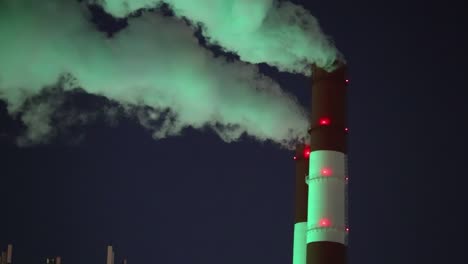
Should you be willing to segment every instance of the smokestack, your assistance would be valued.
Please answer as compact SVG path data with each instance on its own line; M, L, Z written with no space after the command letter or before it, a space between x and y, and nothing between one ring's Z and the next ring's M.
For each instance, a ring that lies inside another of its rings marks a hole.
M320 68L313 67L312 109L311 114L309 170L307 179L308 189L307 231L306 235L307 245L307 264L346 264L346 245L348 229L346 215L346 190L347 186L346 155L346 136L347 132L346 121L346 86L348 82L346 75L346 66L339 63L332 73Z
M127 259L125 257L122 262L122 264L127 264Z
M0 260L0 264L6 264L6 253L2 251L1 254Z
M13 263L12 262L12 254L13 248L12 244L9 244L7 247L6 263L9 264Z
M296 183L295 192L295 216L294 229L293 252L293 264L306 264L306 254L307 244L306 240L307 220L307 196L308 188L306 182L306 178L308 174L310 150L308 145L301 144L296 146L296 150L294 158L296 165L296 175L295 179Z
M61 257L59 256L58 255L55 259L55 264L61 264Z
M107 260L106 264L113 264L113 262L114 254L112 245L109 245L107 248Z

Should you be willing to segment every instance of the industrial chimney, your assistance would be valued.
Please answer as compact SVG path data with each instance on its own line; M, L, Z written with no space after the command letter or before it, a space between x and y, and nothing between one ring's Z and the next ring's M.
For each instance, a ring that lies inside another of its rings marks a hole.
M347 179L346 158L346 137L348 130L346 124L346 88L348 81L346 77L346 66L338 63L336 69L331 72L313 66L312 110L311 115L310 140L309 173L307 177L308 191L307 226L306 239L307 243L306 264L346 264L346 244L348 230L346 208Z
M296 150L294 158L296 167L295 188L295 217L294 228L293 251L293 264L306 264L306 258L307 244L306 240L307 222L307 206L308 188L306 182L309 166L310 146L304 144L296 145Z

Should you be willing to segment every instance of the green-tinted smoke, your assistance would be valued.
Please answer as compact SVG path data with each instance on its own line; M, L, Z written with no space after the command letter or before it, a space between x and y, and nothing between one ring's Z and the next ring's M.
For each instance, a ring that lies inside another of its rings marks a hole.
M116 16L123 17L136 10L143 8L155 7L164 2L170 5L177 16L188 18L195 24L202 24L203 34L211 43L219 45L228 51L238 54L241 60L251 63L267 63L283 71L310 74L310 65L314 63L321 67L328 68L341 56L328 37L323 34L317 21L309 12L302 7L288 2L279 2L275 0L90 0L100 4L109 12Z
M150 14L129 20L129 26L110 39L98 32L89 21L89 15L84 7L74 1L56 0L43 1L40 6L36 0L1 0L0 8L0 99L6 100L11 113L19 111L25 100L38 94L46 86L55 84L58 78L69 72L76 80L66 85L65 89L80 86L89 93L101 95L125 105L147 106L154 110L152 114L140 119L143 125L151 127L151 121L160 117L160 111L169 109L171 120L155 130L154 136L159 138L178 133L187 126L198 128L210 126L226 141L236 140L243 132L260 140L271 140L287 146L290 141L304 136L307 124L306 115L295 99L281 90L277 83L259 73L257 67L240 62L227 62L223 57L214 57L212 53L200 46L191 29L181 21L154 14ZM43 105L23 118L35 140L39 141L40 136L47 134L50 125L47 116L54 104Z

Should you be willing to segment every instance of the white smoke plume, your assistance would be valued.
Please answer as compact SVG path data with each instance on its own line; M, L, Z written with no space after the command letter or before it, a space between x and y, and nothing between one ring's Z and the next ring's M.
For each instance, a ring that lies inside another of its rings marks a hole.
M137 10L157 7L162 3L169 4L177 16L186 18L191 21L193 25L200 25L204 36L210 43L219 45L226 50L237 54L242 61L256 64L264 63L277 67L279 70L310 75L310 65L314 63L323 68L331 68L336 59L342 59L340 54L331 41L322 31L316 19L306 9L290 2L271 0L89 0L103 6L108 12L118 17L124 17Z
M214 57L212 53L200 46L191 28L182 21L153 13L130 19L127 27L111 38L95 30L86 8L74 1L50 0L39 3L33 0L1 0L0 8L0 99L7 101L9 113L19 113L28 99L37 95L46 87L54 84L63 76L69 74L74 77L62 87L67 90L80 87L88 93L103 96L124 106L147 107L153 111L139 118L143 125L154 130L154 137L159 138L180 133L182 129L189 126L194 128L211 127L226 141L236 140L244 133L261 141L271 140L289 148L294 140L306 137L307 117L303 110L293 97L282 91L278 84L271 79L259 73L257 66L239 62L228 62L224 57ZM51 125L47 116L53 111L52 104L39 104L37 109L29 109L22 118L28 129L29 140L40 142L47 134ZM157 126L152 122L160 119L162 112L167 120Z

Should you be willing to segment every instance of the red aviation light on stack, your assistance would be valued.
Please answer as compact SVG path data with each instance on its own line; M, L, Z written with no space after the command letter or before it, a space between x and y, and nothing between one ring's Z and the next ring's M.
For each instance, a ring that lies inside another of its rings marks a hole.
M310 156L311 150L309 145L306 145L304 148L303 154L304 158L308 159Z
M332 174L332 170L329 168L322 168L320 172L322 176L331 176Z
M308 160L310 156L311 152L311 149L309 145L302 145L300 148L300 150L296 151L296 154L293 158L293 160L299 161L297 160Z
M323 117L319 119L319 125L323 126L330 125L331 122L329 118L327 117Z
M322 218L321 220L320 218L319 225L321 227L330 227L331 225L331 221L327 218Z

